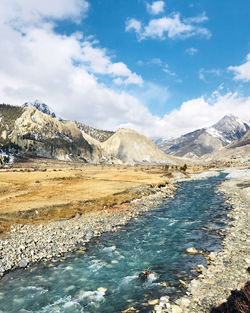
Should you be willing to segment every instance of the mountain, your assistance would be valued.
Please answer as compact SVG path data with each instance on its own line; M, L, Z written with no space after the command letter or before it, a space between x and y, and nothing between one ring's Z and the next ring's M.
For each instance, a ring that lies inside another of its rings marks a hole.
M28 107L32 106L39 110L40 112L50 115L54 118L56 117L56 115L48 105L38 100L33 101L35 102L25 102L23 105L23 107Z
M209 162L213 161L214 162L218 160L227 161L233 161L248 162L250 158L250 130L249 130L239 139L234 141L230 144L217 151L212 152L214 153L204 155L202 158L203 161Z
M232 115L226 115L220 120L216 123L210 127L206 128L199 129L174 139L161 139L156 141L156 143L161 150L168 154L182 157L197 158L209 153L211 153L216 150L218 150L232 142L232 141L240 139L250 128L249 124L242 121L238 118Z
M121 129L116 132L101 130L91 127L76 121L70 121L60 120L53 115L51 110L44 104L36 102L34 106L27 103L22 107L6 105L4 104L0 105L0 155L32 158L37 157L53 158L61 160L84 161L82 162L98 163L133 164L137 163L154 164L182 164L183 162L173 157L169 157L158 148L151 140L132 130L125 129Z
M163 152L149 139L133 130L123 128L118 130L115 134L105 141L102 146L106 154L111 156L113 158L121 160L123 163L134 164L138 163L151 164L162 164L166 163L171 164L176 164L176 159L168 156Z
M83 138L82 133L72 122L64 123L48 114L43 113L33 106L20 107L0 105L0 115L1 119L0 130L0 149L5 153L24 156L35 156L53 158L65 160L73 158L88 162L95 161L95 156L93 152L93 147Z

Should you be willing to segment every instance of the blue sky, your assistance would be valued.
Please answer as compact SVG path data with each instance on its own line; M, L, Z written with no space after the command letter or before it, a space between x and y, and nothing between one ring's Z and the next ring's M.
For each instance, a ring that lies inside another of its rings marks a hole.
M174 137L197 128L210 125L226 114L234 114L250 122L250 54L250 2L246 0L231 1L227 0L208 0L196 1L178 0L155 1L133 0L82 0L32 1L10 0L1 2L0 7L3 16L0 26L0 36L2 43L0 50L0 83L0 101L19 105L38 98L50 105L60 115L68 119L77 119L96 127L114 129L121 127L129 127L139 131L150 137Z
M233 91L239 89L246 93L249 86L241 86L241 82L233 82L233 73L227 71L227 67L233 64L238 64L243 61L250 50L250 2L245 0L235 1L222 0L182 1L164 1L165 5L163 12L154 16L148 13L146 6L146 1L135 0L125 1L110 0L106 1L92 1L89 16L79 28L88 35L94 34L102 44L115 54L118 60L122 60L131 69L142 76L144 80L157 84L168 90L168 101L162 105L162 103L150 103L150 108L153 112L163 115L187 100L198 97L202 94L208 95L224 82L224 87ZM207 38L198 35L185 39L174 38L158 39L146 39L138 42L134 33L124 31L126 22L129 18L135 18L146 24L152 19L156 19L173 14L179 12L182 18L196 17L205 14L208 20L201 24L211 32L211 37ZM175 76L163 71L166 65ZM204 76L204 80L199 77L200 71ZM194 54L190 56L190 49L192 49ZM136 92L141 93L140 89Z

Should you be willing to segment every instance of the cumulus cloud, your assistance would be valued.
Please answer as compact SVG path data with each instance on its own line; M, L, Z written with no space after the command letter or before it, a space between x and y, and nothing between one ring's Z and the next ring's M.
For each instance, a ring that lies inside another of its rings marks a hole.
M154 1L152 4L146 3L147 10L150 14L155 15L157 15L163 12L164 12L164 8L165 4L164 1Z
M113 63L111 59L107 54L107 50L102 48L93 46L93 43L85 40L81 45L82 49L82 53L79 56L78 61L83 62L87 65L88 68L92 73L106 75L110 75L116 77L113 82L120 81L121 85L122 83L127 84L135 84L140 85L144 82L141 77L135 73L132 73L130 69L125 64L121 62Z
M235 76L233 77L237 80L241 80L246 81L244 82L250 81L250 53L249 53L246 58L246 62L239 66L232 66L228 67L229 70L234 72Z
M159 105L165 105L169 95L167 89L160 88L156 85L141 87L145 92L145 99L138 94L125 92L121 87L113 89L104 84L103 76L117 84L141 84L142 80L140 76L133 72L122 62L114 62L112 56L93 39L85 37L79 33L64 35L55 32L56 20L71 19L76 22L85 16L89 6L86 1L73 0L37 1L1 0L0 5L1 15L0 26L1 43L0 48L0 102L19 104L36 99L41 99L55 110L62 117L68 119L75 119L103 129L116 129L122 126L131 127L150 137L173 137L214 122L227 113L232 113L244 119L250 120L249 111L250 98L241 98L236 94L216 95L207 100L203 97L183 103L180 108L162 117L152 114L145 105L146 99L156 99L155 94L159 94ZM164 99L164 103L160 103L160 99ZM34 13L37 18L32 18ZM153 62L159 63L158 59Z
M168 114L164 115L162 118L155 116L151 116L145 115L144 119L135 124L131 123L122 124L123 126L133 128L151 137L162 137L167 138L176 137L199 128L207 127L218 121L220 119L227 114L233 114L245 121L250 122L250 113L249 109L250 103L250 97L241 97L236 93L229 93L222 95L219 91L215 91L208 99L201 97L184 102L179 109L174 110Z
M195 36L200 36L208 39L211 37L211 33L207 28L200 26L200 23L206 21L205 16L202 15L202 19L200 16L187 19L182 19L179 12L171 15L159 18L153 19L149 21L148 25L144 25L139 21L135 19L131 19L127 20L126 25L126 31L131 31L135 32L139 41L144 40L150 38L163 40L167 37L171 39L177 39L175 38L183 39Z
M33 25L37 26L43 24L45 19L53 19L57 20L66 19L74 19L72 20L77 21L85 16L89 8L89 3L85 0L71 0L73 1L65 0L57 0L49 1L51 0L36 1L34 4L34 1L26 0L21 1L19 0L1 0L1 19L3 18L5 23L10 23L16 27L20 27Z
M1 17L0 28L1 43L0 48L0 101L15 104L21 104L27 101L39 98L53 107L58 114L65 118L82 120L87 123L104 128L116 128L120 121L126 120L138 112L147 111L137 98L132 96L125 92L119 92L107 87L100 78L104 75L116 83L125 84L142 84L142 78L130 70L123 62L113 62L113 58L109 56L107 51L99 46L96 42L88 38L84 38L82 34L78 33L67 35L62 35L55 32L56 20L68 18L76 21L87 13L88 5L87 1L71 0L56 0L50 3L46 0L35 3L31 1L3 0L0 4ZM37 16L33 20L33 13Z

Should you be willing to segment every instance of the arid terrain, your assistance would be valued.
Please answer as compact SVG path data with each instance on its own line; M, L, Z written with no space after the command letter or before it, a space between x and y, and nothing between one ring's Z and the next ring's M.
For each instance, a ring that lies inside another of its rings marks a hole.
M37 223L64 218L70 218L85 211L94 209L100 210L106 207L112 206L130 201L139 197L142 190L138 191L138 187L149 186L153 187L168 183L173 171L176 171L176 167L172 168L161 166L116 166L88 165L81 163L75 163L44 159L36 159L32 161L23 163L17 163L11 168L0 170L0 225L2 233L10 230L10 225L18 223L24 224ZM201 171L201 167L191 167L187 171Z

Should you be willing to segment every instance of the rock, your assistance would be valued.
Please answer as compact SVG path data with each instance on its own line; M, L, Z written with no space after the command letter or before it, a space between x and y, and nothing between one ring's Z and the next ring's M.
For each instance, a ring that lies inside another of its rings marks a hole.
M176 305L174 305L170 308L172 309L172 313L182 313L183 311L180 306Z
M211 261L214 261L216 257L216 252L211 252L208 256Z
M161 313L162 311L162 307L159 305L155 305L154 309L155 311L155 313Z
M128 313L136 311L137 310L133 307L131 307L123 311L121 312L123 313Z
M21 259L21 260L18 265L19 267L23 268L27 267L28 263L29 262L25 259Z
M209 280L204 280L205 283L211 285L217 284L216 283L216 281L211 279L207 279Z
M85 235L85 239L88 240L90 240L94 235L95 234L91 231L87 231Z
M102 293L106 293L107 289L108 288L100 287L97 289L97 291Z
M189 306L191 302L188 298L182 297L184 298L181 298L175 302L181 307L185 307L184 308Z
M169 297L167 296L163 296L160 298L160 302L163 302L168 303L169 301Z
M250 258L245 258L244 260L249 266L250 262Z
M199 252L193 247L189 247L191 248L187 248L186 251L188 254L198 254Z
M179 280L180 284L185 287L187 286L187 283L182 280Z
M205 268L202 264L198 264L200 265L197 265L197 268L201 271L205 270Z
M87 252L81 249L80 250L76 250L77 253L85 254Z
M159 299L154 299L152 300L148 300L148 305L154 306L159 304Z
M161 285L165 287L167 287L169 285L165 282L160 282Z

